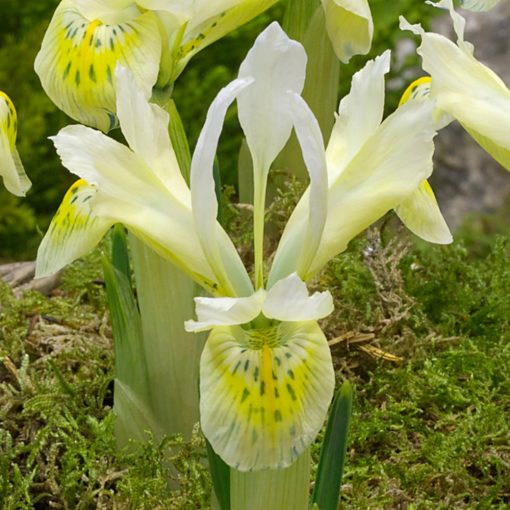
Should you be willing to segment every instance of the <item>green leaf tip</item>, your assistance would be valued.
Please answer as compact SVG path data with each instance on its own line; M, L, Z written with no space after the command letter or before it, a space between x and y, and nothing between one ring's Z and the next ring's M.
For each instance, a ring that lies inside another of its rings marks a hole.
M328 510L337 510L341 483L346 455L348 430L352 411L353 389L349 382L345 381L338 390L333 403L330 417L327 425L320 457L315 486L312 498L313 509Z

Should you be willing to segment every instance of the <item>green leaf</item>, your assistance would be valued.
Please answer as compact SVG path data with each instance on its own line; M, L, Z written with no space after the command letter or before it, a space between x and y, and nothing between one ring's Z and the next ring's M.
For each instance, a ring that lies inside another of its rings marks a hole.
M347 448L347 438L352 409L353 389L349 382L345 381L336 394L327 426L319 462L315 486L311 502L321 510L337 510L341 483Z
M125 229L121 224L117 224L113 227L112 234L112 265L124 275L126 276L131 286L132 285L131 276L131 271L129 259L129 254L127 244L127 238Z
M148 388L148 376L143 349L141 319L130 281L125 273L115 267L107 258L103 256L103 269L106 286L107 300L111 317L115 355L115 367L116 373L114 397L114 409L117 416L116 430L117 442L120 447L128 443L129 439L143 437L145 430L154 428L148 422L148 415L147 411L150 407L150 396ZM113 258L117 264L129 272L129 263L123 260L122 235L117 236L118 252ZM125 405L128 401L140 403L136 406ZM128 400L122 395L129 395Z
M180 115L172 98L165 107L170 116L169 129L169 133L173 149L174 150L183 176L189 186L190 178L191 154L185 130Z
M230 468L214 451L209 442L206 440L207 451L209 462L209 468L211 475L215 494L221 510L230 510L231 507L230 502Z

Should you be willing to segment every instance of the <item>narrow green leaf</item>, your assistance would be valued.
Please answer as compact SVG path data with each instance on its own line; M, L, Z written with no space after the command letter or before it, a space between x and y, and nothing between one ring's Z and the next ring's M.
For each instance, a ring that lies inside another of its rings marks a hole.
M128 281L132 284L131 277L131 270L130 266L126 232L124 227L120 224L116 224L113 229L112 234L112 265L123 274L127 277Z
M214 490L220 510L230 510L231 507L230 502L230 468L214 451L210 444L206 438L206 443L209 462L209 468L213 483Z
M172 98L166 105L166 109L170 116L169 129L169 133L172 145L174 149L182 174L189 186L190 178L191 154L187 138L181 118L176 107L175 103Z
M347 447L347 438L352 409L353 391L351 384L346 380L336 394L327 426L319 462L314 490L312 498L312 503L317 505L320 510L337 510Z
M121 447L127 444L130 439L143 437L145 429L152 428L148 423L148 416L147 409L150 409L150 396L148 388L148 377L142 345L142 329L140 316L130 281L125 273L115 267L107 258L103 256L103 269L106 286L107 300L111 317L114 345L116 374L114 396L114 410L117 417L116 430L117 444ZM122 235L118 239L120 248L118 253L121 254L115 261L126 269L126 262L123 258L122 251ZM128 401L136 401L138 405L124 405ZM130 395L128 400L123 395ZM129 272L129 262L127 268Z

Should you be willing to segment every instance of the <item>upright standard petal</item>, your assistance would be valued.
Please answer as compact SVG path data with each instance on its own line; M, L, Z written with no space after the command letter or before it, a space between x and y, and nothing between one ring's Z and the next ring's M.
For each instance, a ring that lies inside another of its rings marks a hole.
M103 23L97 19L88 19L77 8L74 0L63 0L56 10L43 40L41 49L35 60L35 69L47 94L57 106L74 119L107 132L117 125L115 102L115 67L118 62L133 71L138 84L148 97L157 79L161 55L161 39L157 17L153 12L146 12L129 21L112 25Z
M383 118L385 91L385 76L390 68L390 50L373 60L368 62L363 69L357 72L352 79L351 89L348 95L343 98L340 103L336 120L327 148L327 157L330 180L335 179L340 171L345 168L345 164L355 155L360 148L379 126Z
M169 116L167 112L158 106L148 102L143 90L137 85L135 75L128 69L123 67L118 64L116 70L117 92L117 114L122 132L126 140L133 151L142 157L150 169L161 181L170 192L177 196L189 196L189 190L180 170L178 162L170 140L168 128L169 124Z
M100 241L114 222L94 215L91 208L91 201L97 192L97 188L80 179L69 188L57 212L53 218L49 228L38 249L36 265L36 278L44 277L54 273L66 265L91 251Z
M326 24L327 30L337 57L344 63L348 62L352 56L360 54L366 54L370 49L372 41L374 27L370 8L367 0L321 0L326 16Z
M334 172L339 176L329 183L328 208L327 220L320 246L310 267L299 276L306 281L323 267L332 257L346 249L350 240L390 210L402 203L432 172L433 138L435 134L432 112L433 104L429 102L422 103L412 102L401 107L384 121L341 172ZM296 239L300 239L303 234L304 223L303 218L307 215L306 203L301 199L286 227L276 254L271 274L271 282L295 271L295 262L291 254L296 248Z
M4 184L8 191L19 196L24 196L27 190L31 187L31 183L25 172L16 147L17 129L17 116L15 108L9 97L0 90L0 175L3 179Z
M234 246L223 229L218 224L216 219L218 206L213 175L213 165L219 139L227 110L242 90L253 84L253 79L237 79L221 90L209 108L204 126L200 134L192 160L191 167L191 186L192 208L197 231L203 251L217 279L223 288L227 289L227 295L248 295L252 293L253 289L245 268ZM233 286L234 282L238 282L236 291Z
M459 121L468 132L476 133L475 139L495 157L510 149L510 91L501 79L490 69L478 61L473 55L473 46L464 40L464 18L454 10L451 0L443 0L433 5L448 8L458 37L457 44L438 34L425 32L420 25L411 25L401 18L401 27L412 31L422 37L422 45L417 49L423 60L423 68L432 76L431 97L436 100L438 109L446 112ZM491 142L486 144L483 140ZM510 170L509 165L504 166Z
M404 201L432 172L433 139L436 133L432 113L433 104L429 103L409 103L400 108L386 119L350 162L344 172L330 186L328 218L321 245L309 270L309 274L314 274L331 258L345 249L351 239L396 206Z
M238 99L238 114L253 160L255 172L261 175L255 175L255 180L265 178L270 166L289 138L292 129L293 121L290 102L292 93L300 94L303 88L306 74L306 54L302 45L290 39L276 22L274 22L260 34L241 65L239 73L239 79L254 79L253 85L240 92Z
M334 389L334 374L330 351L325 337L315 321L302 322L284 322L268 328L247 330L237 326L226 326L214 328L210 334L202 355L200 369L200 410L202 430L216 452L227 464L241 471L264 469L279 469L289 466L313 441L323 424Z
M296 93L291 93L290 98L290 107L295 130L302 152L305 165L310 177L310 183L307 196L309 196L307 225L303 244L299 252L295 254L297 261L297 272L304 272L313 259L320 244L327 217L328 197L328 175L322 134L318 122L302 97Z

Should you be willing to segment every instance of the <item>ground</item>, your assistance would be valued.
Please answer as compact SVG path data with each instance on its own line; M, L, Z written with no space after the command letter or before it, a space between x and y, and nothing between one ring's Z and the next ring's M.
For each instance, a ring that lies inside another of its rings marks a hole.
M488 231L498 224L494 219L477 218L456 235L455 244L446 247L430 246L419 242L387 220L353 242L348 251L335 259L313 284L318 288L330 287L335 297L336 312L323 323L334 357L339 383L347 378L355 385L355 400L342 493L341 509L501 509L510 508L510 381L507 374L510 363L510 268L510 236ZM190 444L171 437L158 444L151 441L117 453L115 448L112 406L113 359L111 333L99 260L101 250L108 251L108 244L66 270L61 284L47 298L33 291L18 300L6 284L0 284L0 495L1 509L179 509L206 508L212 485L204 465L205 447L198 431ZM178 476L181 491L169 491L166 478ZM165 459L171 454L179 474L170 475Z

